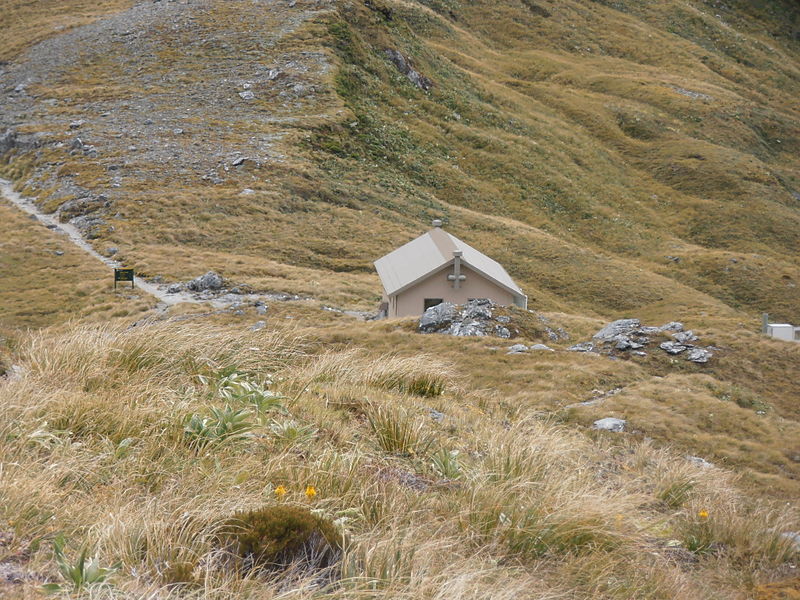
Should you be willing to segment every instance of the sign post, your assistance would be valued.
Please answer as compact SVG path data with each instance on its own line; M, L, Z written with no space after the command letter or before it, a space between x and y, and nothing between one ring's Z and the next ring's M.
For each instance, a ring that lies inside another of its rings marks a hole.
M135 287L134 278L134 269L126 268L114 268L114 290L117 286L117 282L131 282L131 287L134 288Z

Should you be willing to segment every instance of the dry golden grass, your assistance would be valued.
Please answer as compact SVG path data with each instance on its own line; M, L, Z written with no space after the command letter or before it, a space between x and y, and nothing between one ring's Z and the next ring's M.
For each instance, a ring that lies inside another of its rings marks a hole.
M113 290L113 275L109 269L76 247L64 236L55 233L4 202L0 206L0 218L6 233L0 242L0 327L6 328L39 327L61 323L71 318L87 318L91 320L105 320L124 317L130 319L143 314L155 304L154 299L135 290L120 288Z
M798 528L796 508L771 504L800 494L796 370L800 348L759 338L757 312L798 322L798 189L797 49L785 30L795 8L776 1L773 15L744 2L713 16L704 2L476 2L375 0L367 4L343 1L335 13L307 24L272 52L325 51L338 65L320 85L317 111L335 118L300 123L280 144L286 160L265 170L240 170L217 187L163 174L161 165L139 165L149 175L127 186L112 235L96 243L115 246L136 271L178 280L214 268L238 283L313 296L316 302L271 304L268 320L297 324L297 330L248 332L256 314L203 317L131 330L83 327L14 338L15 354L1 360L27 369L20 380L1 381L0 454L0 531L14 531L0 558L22 555L25 567L57 581L49 544L57 532L66 533L70 557L87 543L107 566L121 560L114 591L93 590L94 597L211 598L749 598L772 593L789 571L788 545L777 534ZM410 320L357 324L345 316L320 310L319 302L369 309L380 295L371 260L423 231L433 216L445 216L450 231L504 263L530 296L530 304L570 333L571 341L551 344L534 315L511 311L525 341L550 343L557 352L506 356L504 340L417 335ZM306 505L305 485L316 485L315 508L340 521L351 539L337 572L340 586L321 589L315 577L280 574L274 582L227 573L215 552L214 528L235 511L277 502L273 490L282 483L290 490L284 502ZM98 286L71 295L72 281L45 270L53 240L7 209L0 220L3 241L0 318L6 326L42 326L76 316L103 318L116 314L116 296L97 303ZM706 368L660 357L617 361L564 351L616 317L637 317L652 325L679 318L720 350ZM242 399L252 437L197 444L183 431L192 416L209 419L226 405L213 383L233 371L283 394L288 414L262 413ZM75 68L41 92L62 100L50 116L74 119L81 101L140 94L108 58ZM183 69L186 86L208 57L179 52L168 28L148 32L150 42L163 44L151 76ZM36 160L59 163L78 183L96 192L110 183L104 163L45 149ZM400 47L437 85L429 95L413 89L382 56L385 47ZM275 131L272 125L223 116L205 125L228 143ZM202 15L202 27L244 32L235 3L218 2ZM66 4L48 15L28 13L32 26L0 58L40 38ZM609 414L629 419L629 433L615 437L582 429ZM1 171L21 183L33 175L34 157L14 155ZM62 247L80 277L98 268ZM623 390L591 407L564 408L618 387ZM711 459L719 468L703 469L684 460L687 453ZM176 565L191 571L191 585L175 587ZM32 187L50 210L61 202ZM38 296L29 266L44 274ZM36 583L12 592L36 596ZM80 4L75 19L90 18Z
M161 323L131 329L83 326L66 333L36 332L20 342L14 360L24 368L22 377L0 381L5 407L0 422L0 455L5 466L0 489L0 524L4 537L3 556L45 580L65 583L52 562L51 541L58 532L66 536L69 560L85 545L103 566L120 563L108 589L91 589L91 597L212 598L519 598L718 598L747 597L757 584L774 577L791 558L790 545L779 533L798 527L797 516L785 506L752 501L737 488L733 474L717 468L705 469L647 443L594 439L543 419L537 411L525 407L512 419L499 419L471 408L465 389L451 387L455 369L441 366L436 371L447 383L440 398L449 408L441 424L427 414L432 399L399 391L351 352L323 354L320 367L308 353L317 342L290 329L252 331L211 324ZM329 586L310 573L273 572L268 578L228 572L215 544L215 531L233 512L278 503L307 506L335 520L349 541ZM197 447L185 433L188 417L228 405L246 412L251 429L246 437ZM397 452L385 442L401 421L381 433L363 419L363 408L319 401L322 396L342 397L355 388L385 420L413 418L415 434L428 440L417 452ZM284 394L285 413L260 414L245 396L222 397L218 389L234 371L253 383ZM379 370L411 383L426 365L384 356ZM292 442L275 437L276 425L290 421L312 432ZM35 595L36 582L14 586L17 594ZM318 492L311 500L302 493L311 484ZM289 491L281 498L273 492L279 484Z
M133 4L133 0L71 0L67 2L60 0L4 0L0 5L0 29L3 33L0 45L0 60L13 59L27 47L37 42L72 28L89 23L105 15L128 7Z

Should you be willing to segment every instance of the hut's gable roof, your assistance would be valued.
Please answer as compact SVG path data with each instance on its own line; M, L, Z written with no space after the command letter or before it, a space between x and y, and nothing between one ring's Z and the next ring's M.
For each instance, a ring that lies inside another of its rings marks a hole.
M457 238L437 227L377 260L374 264L384 286L386 293L390 296L401 292L454 261L453 251L462 251L462 262L488 279L516 295L524 296L524 294L500 264Z

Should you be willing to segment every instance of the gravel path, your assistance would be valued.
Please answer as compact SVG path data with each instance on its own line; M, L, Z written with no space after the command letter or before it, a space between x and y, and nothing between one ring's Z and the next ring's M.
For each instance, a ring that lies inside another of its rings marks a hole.
M23 197L13 189L11 182L0 178L0 192L5 200L27 213L33 216L47 228L64 235L76 246L111 269L124 267L119 262L98 253L92 247L82 236L76 227L68 223L60 223L53 214L46 214L39 210L35 203L30 199ZM214 299L208 300L199 299L186 292L168 293L163 289L140 278L135 278L134 286L155 297L167 307L182 303L202 304L207 303L217 308L224 308L232 303Z

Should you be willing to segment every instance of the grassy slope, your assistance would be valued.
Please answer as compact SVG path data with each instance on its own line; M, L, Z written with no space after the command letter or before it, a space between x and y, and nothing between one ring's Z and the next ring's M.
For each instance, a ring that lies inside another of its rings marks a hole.
M161 554L128 555L112 530L106 533L95 510L122 488L174 508L175 515L192 509L214 517L264 500L267 483L318 484L327 510L374 509L346 490L372 487L329 464L352 460L435 478L425 460L398 459L377 448L360 415L329 411L367 397L421 411L424 405L458 416L452 443L465 453L496 436L504 420L519 428L544 409L562 422L584 424L611 414L630 419L635 439L646 436L742 472L747 493L795 498L798 492L797 393L792 376L799 349L757 338L754 313L766 307L783 318L799 320L795 296L797 207L785 187L797 190L796 148L781 149L797 139L791 95L798 85L791 61L797 46L784 35L790 13L771 16L739 4L719 22L696 12L704 7L665 2L640 10L637 4L538 3L551 17L513 2L501 5L390 3L392 20L353 3L291 43L330 44L342 63L334 85L348 111L341 125L299 134L286 146L292 157L245 202L237 191L254 180L250 174L218 188L199 187L168 195L145 186L130 193L131 216L110 240L133 262L153 273L185 278L208 266L261 287L304 292L335 302L371 304L378 283L368 269L371 258L414 235L430 217L444 213L452 230L507 263L540 307L578 339L585 339L610 316L640 316L650 324L679 317L723 350L706 370L651 360L645 365L566 353L512 357L487 349L497 341L421 338L403 322L356 326L308 305L271 306L271 318L294 317L312 325L311 346L364 348L374 358L385 352L435 352L454 363L447 371L461 390L425 401L338 380L314 386L291 407L294 417L325 432L301 452L276 453L271 467L246 463L252 452L231 449L194 475L181 467L180 420L214 402L201 395L163 409L160 399L141 416L154 428L90 416L113 395L119 403L137 403L135 396L164 399L193 385L179 366L177 379L143 370L127 401L95 378L79 375L60 396L40 376L14 393L16 411L5 420L33 431L45 421L43 398L52 398L63 411L58 426L83 436L88 446L53 441L39 459L93 472L80 489L52 481L31 462L28 474L14 472L3 517L18 528L13 552L52 530L38 517L53 509L74 543L99 543L108 562L121 558L127 566L120 585L135 592L162 585ZM709 495L705 474L689 473L701 491L675 509L651 504L680 459L651 457L641 462L603 461L604 445L585 447L583 438L559 437L552 443L578 447L577 474L603 463L625 494L600 517L586 506L556 510L616 527L618 507L635 522L616 558L601 551L508 560L507 538L477 537L471 529L442 536L449 553L471 540L457 570L428 564L426 590L453 590L458 581L475 593L518 594L513 579L564 597L723 597L755 595L756 582L782 573L739 538L719 557L706 557L679 576L662 548L656 566L639 564L636 555L679 534L682 521L696 528L698 507L720 506L719 526L728 521L731 499ZM423 511L423 529L444 521L450 527L482 502L410 491L394 481L378 492L392 501L385 515ZM163 440L148 437L164 423L180 460L158 463L161 475L182 482L161 492L136 474ZM410 523L369 521L354 526L361 547L401 551L389 539L416 539ZM431 96L410 87L379 54L384 46L400 46L437 85ZM162 542L177 525L169 519L153 524L135 510L119 509L123 536L144 527ZM128 472L108 457L110 445L126 434L142 440ZM404 578L415 567L385 558L398 575L389 588L397 595L423 593ZM625 389L601 406L563 411L564 406L620 385ZM37 325L85 310L80 302L26 323L16 311L13 323ZM207 206L202 239L190 236L197 226L184 207ZM92 187L93 164L70 157L68 167ZM487 484L479 478L469 483L470 490L496 486L499 495L517 493L516 482ZM4 456L30 456L16 433L5 440ZM229 318L222 336L233 337L255 314ZM694 100L673 91L672 85L708 94L714 101ZM193 557L208 551L209 538L204 532L189 547ZM367 457L353 458L342 449L360 439ZM276 225L247 229L243 244L241 222L255 218ZM741 34L736 46L715 39L730 29ZM24 238L47 259L48 240ZM15 254L13 277L32 282ZM31 513L25 491L44 487ZM232 499L222 491L235 484L248 490ZM47 552L35 554L34 564L48 571ZM23 348L14 360L29 365L33 355ZM232 585L213 572L209 587ZM192 500L174 490L204 488ZM552 439L513 429L523 439ZM223 200L230 211L222 215L211 209ZM608 490L563 487L559 493ZM771 59L766 45L789 59ZM448 507L431 513L432 498ZM206 347L219 335L204 331ZM289 375L288 388L303 378ZM160 200L138 205L137 198Z
M30 45L71 28L86 24L103 16L123 9L132 5L132 0L72 0L66 3L59 0L4 0L0 5L0 30L4 32L0 45L0 60L11 60Z
M6 465L0 487L1 561L51 581L63 581L51 563L49 542L57 532L66 536L69 561L83 545L91 548L103 567L119 561L120 570L111 580L123 597L176 598L393 598L670 599L755 597L760 583L781 577L792 558L779 532L798 526L792 510L742 495L732 475L716 468L706 469L627 437L584 436L546 419L537 407L484 397L479 403L456 367L424 353L406 357L334 349L316 357L319 329L266 329L256 332L224 325L167 323L132 329L78 327L66 334L34 334L21 342L14 360L25 368L25 378L0 382L0 392L9 402L0 419L0 449ZM335 585L321 589L314 573L273 572L271 580L232 572L215 552L217 527L236 510L279 504L309 506L338 521L350 539L346 554L334 571ZM251 435L198 447L184 431L188 418L228 406L244 411ZM286 411L259 414L248 399L219 377L235 371L254 384L283 394ZM34 581L0 590L35 597L38 583ZM407 391L429 389L444 386L443 396L424 397ZM318 490L312 501L302 495L309 484ZM441 423L431 418L431 407L445 413ZM284 499L273 494L279 484L289 489Z
M0 219L7 231L0 244L0 328L40 327L60 323L72 318L84 320L107 320L111 318L134 319L152 306L151 298L120 288L116 294L112 289L113 277L109 269L74 246L61 235L54 233L14 208L0 203Z
M284 158L279 163L231 171L220 186L129 156L136 174L114 197L121 218L101 244L114 244L140 271L183 279L205 268L224 269L228 276L257 286L311 294L338 303L373 307L380 289L370 261L422 231L433 216L445 216L451 230L504 262L540 308L611 315L662 305L664 318L688 303L698 311L727 312L724 305L753 314L766 309L781 320L800 320L795 292L800 273L793 253L800 240L797 149L798 42L792 37L798 15L789 2L760 9L741 2L713 9L703 3L506 2L379 2L344 2L300 27L259 58L251 43L253 24L266 32L280 20L279 8L237 20L238 9L224 2L204 5L198 36L223 29L231 35L226 57L253 55L258 64L269 65L275 56L326 49L340 69L313 82L319 92L275 145ZM60 103L22 127L54 129L49 119L74 119L102 90L104 98L133 99L143 92L127 78L117 46L103 58L76 65L62 80L41 85L37 92ZM203 54L173 51L187 41L167 27L148 31L147 43L162 48L162 61L145 60L139 69L151 79L181 76L184 85L202 70ZM105 192L114 156L93 160L48 149L39 160L64 163L60 170L88 188ZM207 124L230 142L275 130L270 120L239 120L229 110ZM436 85L428 95L410 85L382 54L386 47L401 48ZM48 180L31 189L46 199ZM291 118L292 106L274 109ZM705 94L693 99L678 90ZM257 193L242 197L244 186Z

